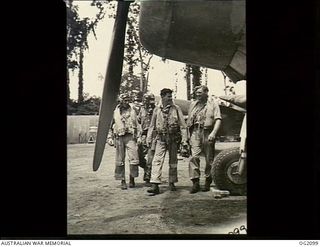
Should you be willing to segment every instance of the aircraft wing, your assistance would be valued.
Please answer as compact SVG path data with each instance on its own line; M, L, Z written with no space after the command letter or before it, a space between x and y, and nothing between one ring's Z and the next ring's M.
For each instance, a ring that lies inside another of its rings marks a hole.
M150 0L141 2L139 34L142 45L150 52L159 56L181 62L224 71L229 78L234 82L246 79L246 45L245 0L192 1L166 1Z

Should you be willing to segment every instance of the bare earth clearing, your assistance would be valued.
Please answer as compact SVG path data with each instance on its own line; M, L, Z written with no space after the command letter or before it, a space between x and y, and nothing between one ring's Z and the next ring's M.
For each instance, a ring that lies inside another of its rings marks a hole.
M232 196L220 199L214 199L211 191L193 194L189 193L191 182L188 175L188 159L179 157L177 191L173 192L168 190L168 156L165 160L163 172L163 183L160 187L161 194L156 196L149 196L142 178L143 170L139 170L140 174L136 181L136 188L120 189L120 182L114 179L115 148L106 146L101 166L97 172L92 172L92 164L94 148L94 144L75 144L67 146L68 156L68 217L68 234L170 234L227 234L235 228L246 224L246 216L247 200L245 196ZM236 145L238 143L217 143L217 149L222 149ZM126 176L130 175L126 166ZM202 175L204 166L202 161ZM201 179L202 186L205 179Z

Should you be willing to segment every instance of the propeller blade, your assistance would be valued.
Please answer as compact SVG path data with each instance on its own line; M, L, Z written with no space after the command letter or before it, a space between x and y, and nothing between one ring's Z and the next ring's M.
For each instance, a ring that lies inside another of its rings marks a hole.
M93 171L97 171L100 166L104 151L107 137L110 126L113 116L113 112L116 106L116 102L119 91L121 79L123 63L124 49L125 36L126 24L130 2L128 1L118 1L117 12L114 25L113 31L113 35L110 52L107 64L107 68L100 109L98 126L93 161Z

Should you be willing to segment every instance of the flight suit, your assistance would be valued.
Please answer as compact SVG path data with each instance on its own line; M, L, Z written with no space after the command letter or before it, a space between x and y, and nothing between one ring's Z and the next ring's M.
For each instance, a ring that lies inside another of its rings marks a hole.
M130 176L134 178L134 177L138 177L139 173L138 166L139 164L138 149L136 141L137 131L137 117L135 112L131 105L128 109L124 110L120 110L119 106L117 106L114 112L114 116L113 133L115 141L116 153L115 176L115 180L125 180L125 160L127 154L128 156L130 171Z
M140 164L140 166L144 167L144 181L150 181L151 177L151 175L152 161L154 156L155 150L156 135L154 129L151 135L152 142L150 147L147 147L147 135L148 131L151 121L152 117L153 109L150 108L146 109L146 106L143 106L140 111L137 120L138 118L138 122L140 125L139 136L140 140L140 144L138 145L138 149ZM147 160L145 157L147 154Z
M179 145L181 141L185 143L187 140L186 124L184 120L182 112L179 106L173 104L172 106L163 107L162 105L157 106L154 110L150 126L148 131L147 140L148 143L151 143L152 135L154 128L156 131L156 141L155 154L152 162L151 179L151 183L156 184L161 184L162 169L165 155L168 150L169 156L169 183L173 183L178 182L177 169L177 165L178 161L177 156L177 152Z

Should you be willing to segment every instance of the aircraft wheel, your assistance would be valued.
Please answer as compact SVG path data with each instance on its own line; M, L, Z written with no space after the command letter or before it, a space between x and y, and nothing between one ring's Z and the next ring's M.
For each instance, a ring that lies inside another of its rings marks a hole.
M231 195L246 195L247 187L247 176L246 167L242 175L237 174L238 167L240 155L239 148L232 148L225 150L221 151L216 157L212 165L212 178L215 183L216 187L220 190L228 190Z

